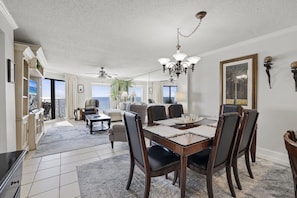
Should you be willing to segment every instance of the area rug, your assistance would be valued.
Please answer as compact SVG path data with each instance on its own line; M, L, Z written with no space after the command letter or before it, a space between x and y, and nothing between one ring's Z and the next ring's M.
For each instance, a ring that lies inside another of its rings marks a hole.
M93 146L109 143L109 139L106 131L94 132L91 135L89 129L83 121L78 124L73 125L68 122L69 121L65 121L58 125L59 126L50 127L46 129L45 133L39 142L35 153L34 157L39 157L73 150L80 149Z
M143 197L144 191L144 175L136 166L129 191L125 189L126 183L128 179L129 171L129 155L121 155L77 167L78 178L81 196L83 198L96 198L100 197L109 198L117 198L126 197L130 198ZM257 162L251 166L255 178L251 179L248 175L244 162L244 158L240 158L239 164L239 174L243 190L239 190L236 186L234 178L233 179L237 197L257 197L261 198L278 197L294 197L293 185L291 173L289 167L282 166L263 159L257 158ZM178 184L172 185L172 172L167 180L164 176L152 178L151 184L150 198L156 198L165 197L176 198L180 197L180 192ZM203 197L208 197L206 186L206 177L188 169L187 172L186 197L190 198ZM223 170L213 175L213 181L214 197L231 197L227 182L225 171Z

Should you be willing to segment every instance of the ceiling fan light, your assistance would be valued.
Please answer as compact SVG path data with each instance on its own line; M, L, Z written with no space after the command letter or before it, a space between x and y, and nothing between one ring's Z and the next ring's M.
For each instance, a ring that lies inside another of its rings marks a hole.
M187 60L188 60L190 64L197 64L200 59L200 57L194 56L192 57L188 57Z
M166 65L169 61L170 63L170 59L168 58L159 58L158 60L161 65Z
M178 52L180 51L178 50L176 54L173 54L173 58L174 57L176 61L182 61L188 56L186 54Z

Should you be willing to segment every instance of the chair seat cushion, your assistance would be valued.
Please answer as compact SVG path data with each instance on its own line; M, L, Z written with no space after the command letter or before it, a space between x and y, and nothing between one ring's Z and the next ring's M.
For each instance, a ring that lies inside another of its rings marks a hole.
M167 166L170 166L175 163L179 163L179 157L171 151L162 147L163 146L157 145L153 145L147 149L148 153L148 157L150 166L152 171L156 171L161 169Z
M196 167L201 169L205 169L205 170L207 169L207 165L208 163L209 157L211 150L211 148L206 148L208 149L205 149L188 157L188 163L189 163Z

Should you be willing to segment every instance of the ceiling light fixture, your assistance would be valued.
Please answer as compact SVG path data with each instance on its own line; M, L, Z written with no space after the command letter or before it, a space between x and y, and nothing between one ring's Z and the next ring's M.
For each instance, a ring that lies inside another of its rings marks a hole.
M195 63L196 65L200 59L201 58L196 56L188 57L186 62L184 60L187 56L187 54L183 53L180 52L181 44L180 46L179 40L179 36L185 37L189 37L197 30L201 23L203 18L206 16L207 12L203 11L200 12L199 12L195 15L198 20L199 18L199 22L195 29L189 34L187 35L182 34L179 30L179 28L177 28L177 46L176 44L177 51L173 56L176 62L170 62L170 58L162 58L158 59L159 63L163 66L163 72L165 72L167 68L169 71L169 76L173 73L175 73L178 78L181 73L185 73L186 74L188 69L191 69L193 72L194 70Z

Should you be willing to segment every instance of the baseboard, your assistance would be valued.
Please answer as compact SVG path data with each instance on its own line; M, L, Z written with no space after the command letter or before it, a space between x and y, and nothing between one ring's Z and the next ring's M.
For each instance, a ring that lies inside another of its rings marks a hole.
M264 148L258 147L257 148L257 153L256 155L261 158L266 159L273 162L286 166L290 166L289 162L288 155L283 153L272 151Z

